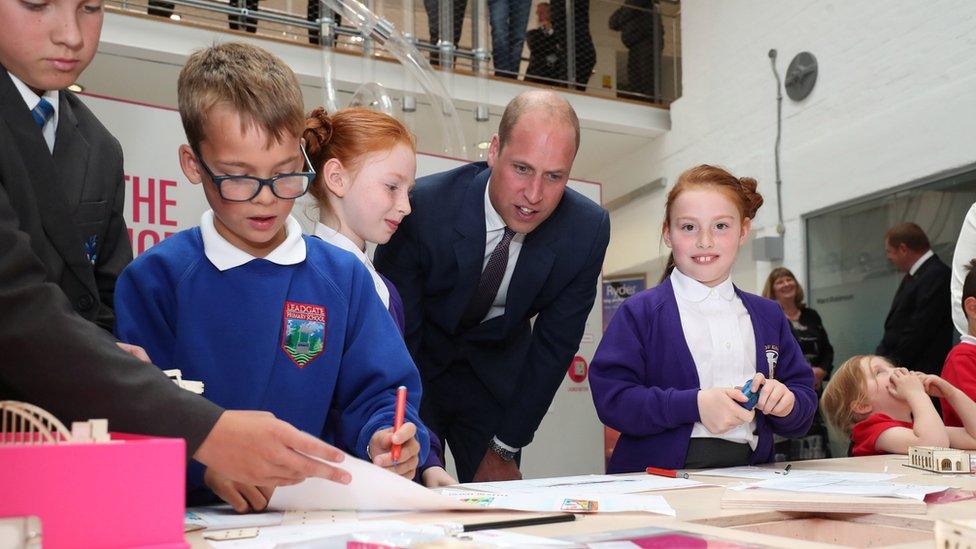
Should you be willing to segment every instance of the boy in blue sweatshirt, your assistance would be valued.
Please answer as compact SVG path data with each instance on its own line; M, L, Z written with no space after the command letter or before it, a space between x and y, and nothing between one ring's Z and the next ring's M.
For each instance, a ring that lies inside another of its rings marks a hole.
M428 452L428 435L417 415L421 394L420 379L394 323L378 297L367 269L352 255L315 238L303 237L299 224L290 214L295 199L304 194L314 177L300 138L304 125L301 92L293 72L280 60L256 46L229 42L193 53L178 77L179 109L189 144L179 147L180 165L190 182L202 185L211 210L204 214L198 227L178 233L141 255L121 274L115 293L118 339L144 347L159 368L182 368L184 377L205 382L205 396L227 409L263 409L356 455L411 479ZM205 501L212 491L240 512L265 509L272 489L235 483L193 462L188 473L188 498L193 502ZM410 390L405 425L393 433L395 392L401 384ZM393 463L391 445L402 444L400 459Z

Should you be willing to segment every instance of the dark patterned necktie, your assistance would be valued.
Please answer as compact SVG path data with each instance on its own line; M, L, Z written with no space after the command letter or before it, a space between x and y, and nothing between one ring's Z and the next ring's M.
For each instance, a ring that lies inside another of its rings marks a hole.
M475 294L462 316L461 327L468 328L477 325L488 313L496 297L508 264L510 243L516 232L505 226L503 237L493 250L483 271Z

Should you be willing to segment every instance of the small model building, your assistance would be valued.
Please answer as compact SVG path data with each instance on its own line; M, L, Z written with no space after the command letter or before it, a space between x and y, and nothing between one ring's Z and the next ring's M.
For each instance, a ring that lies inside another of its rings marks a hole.
M178 386L188 391L198 394L203 394L204 390L204 382L198 381L186 380L182 378L181 370L177 369L163 370L163 373L173 381Z
M972 471L970 460L970 453L967 451L948 448L925 446L911 446L909 450L908 466L938 473L968 473Z
M74 422L70 433L61 421L45 410L32 404L15 401L0 401L0 444L45 444L106 442L110 441L107 419L96 419Z

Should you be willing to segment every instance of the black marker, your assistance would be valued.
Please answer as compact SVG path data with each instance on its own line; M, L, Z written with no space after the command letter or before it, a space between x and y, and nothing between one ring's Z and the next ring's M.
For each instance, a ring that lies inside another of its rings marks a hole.
M575 521L577 517L573 514L560 514L547 516L499 521L479 523L463 525L463 532L469 532L485 530L509 528Z

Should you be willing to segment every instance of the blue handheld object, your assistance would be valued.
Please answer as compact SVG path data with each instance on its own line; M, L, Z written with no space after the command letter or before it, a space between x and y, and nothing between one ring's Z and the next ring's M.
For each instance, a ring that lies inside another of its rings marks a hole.
M753 393L751 389L752 379L748 379L741 388L742 393L748 398L748 402L741 402L738 404L747 410L751 410L754 408L758 401L760 393L757 391Z

